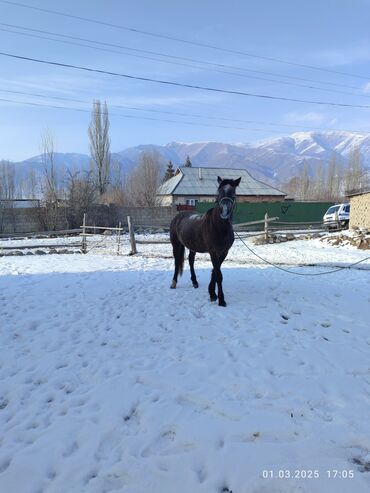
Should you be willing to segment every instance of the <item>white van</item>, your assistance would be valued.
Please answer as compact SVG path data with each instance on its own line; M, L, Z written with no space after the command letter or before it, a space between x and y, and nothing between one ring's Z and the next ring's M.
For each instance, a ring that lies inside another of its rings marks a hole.
M325 227L332 228L336 228L340 227L343 228L347 228L349 224L350 208L350 203L343 203L341 204L337 204L332 206L328 209L323 217L323 222Z

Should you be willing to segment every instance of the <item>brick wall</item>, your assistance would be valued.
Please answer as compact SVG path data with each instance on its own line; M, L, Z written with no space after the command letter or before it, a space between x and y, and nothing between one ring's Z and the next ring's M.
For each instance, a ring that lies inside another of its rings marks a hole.
M368 192L363 194L354 196L350 198L351 209L350 210L350 219L349 228L370 228L370 192Z

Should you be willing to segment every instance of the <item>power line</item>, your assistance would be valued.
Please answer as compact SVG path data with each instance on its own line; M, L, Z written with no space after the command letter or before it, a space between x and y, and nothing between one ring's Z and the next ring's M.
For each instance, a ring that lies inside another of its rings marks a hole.
M206 61L180 56L170 55L166 53L129 47L114 43L110 43L74 36L21 26L5 23L0 24L8 29L0 28L1 31L42 39L51 40L57 42L63 42L69 44L74 44L78 46L82 46L94 49L103 49L98 47L77 43L69 43L65 41L43 36L39 36L31 33L39 33L39 34L55 36L70 40L81 41L97 45L117 48L132 51L132 52L158 56L171 59L185 61L223 69L228 69L239 70L243 72L274 76L275 77L280 77L312 83L341 87L358 90L357 87L336 83L324 81L318 81L301 77L291 76L269 72L249 69L242 67L220 63ZM312 89L327 90L323 88L296 84L300 87L307 87ZM186 64L164 61L166 60L160 60L165 63L173 63L184 66L191 66ZM242 74L217 70L224 73L241 76ZM356 94L337 91L333 91L342 93L367 97L362 94ZM28 33L11 30L7 28L14 28L20 30L29 31ZM114 50L106 49L102 51L109 51L115 53L122 53ZM274 80L270 80L271 82L288 83L284 81ZM270 79L261 79L268 81ZM198 66L195 68L203 68ZM130 54L126 52L123 54ZM146 58L153 59L148 57Z
M165 60L144 55L136 54L104 48L66 40L57 39L46 36L20 32L8 29L0 28L0 31L41 39L49 40L60 43L89 48L95 50L97 50L124 55L141 59L156 61L163 63L185 67L216 71L216 72L250 79L254 79L281 84L288 85L329 92L336 92L336 93L369 98L370 96L360 94L350 93L333 89L323 88L305 85L292 82L275 80L257 76L249 75L242 73L232 72L212 67L206 67L188 64L180 62ZM139 51L145 51L144 49Z
M233 90L222 89L183 83L151 78L147 77L137 76L87 67L40 59L12 54L4 52L0 52L0 55L16 59L55 66L79 70L93 73L97 73L146 82L155 83L168 86L182 87L210 92L248 97L252 97L270 100L274 100L295 102L307 104L326 105L330 106L369 109L370 105L357 105L344 103L309 100L295 98L281 97L263 94L259 94Z
M167 119L152 118L150 117L131 115L127 115L115 113L109 113L110 116L115 116L130 119L136 119L153 121L157 122L159 121L167 123L173 123L189 125L193 126L196 125L205 127L218 128L228 129L235 130L246 130L260 132L265 132L265 129L261 129L241 127L220 125L214 125L191 121L179 121ZM0 98L0 102L21 104L26 105L56 109L69 110L79 112L87 113L91 113L91 110L80 108L39 103L26 101L12 100L4 98ZM281 133L276 131L271 130L268 132ZM103 110L101 113L102 115L106 114Z
M289 61L284 59L258 55L252 53L230 49L209 44L197 42L175 37L169 35L133 28L127 26L101 21L95 19L84 17L44 8L32 6L17 2L6 0L0 0L1 3L56 15L74 19L82 21L114 28L148 36L174 41L186 44L210 49L244 56L252 58L275 62L298 67L340 75L348 77L352 77L360 79L368 80L368 77L356 74L352 74L334 70L296 62Z
M199 118L216 121L223 121L235 123L241 123L257 125L266 125L278 127L293 128L298 128L306 130L324 130L296 124L288 124L272 122L249 120L237 119L189 113L177 112L165 110L151 109L145 109L137 106L125 105L109 104L109 108L120 109L126 109L136 111L164 114L184 117L189 118ZM50 99L72 103L91 104L91 101L52 95L43 94L24 91L4 89L0 87L0 92L12 94L23 95L39 98ZM370 132L362 130L346 130L330 128L324 128L325 131L347 132L363 134L370 133ZM198 122L186 122L195 126ZM184 123L181 121L170 121L177 123ZM241 129L241 127L233 127L237 129ZM263 129L251 129L258 131ZM243 127L246 130L250 129L247 127ZM121 116L123 115L113 114L116 116ZM232 127L224 127L228 129ZM16 101L9 101L10 102L18 102Z

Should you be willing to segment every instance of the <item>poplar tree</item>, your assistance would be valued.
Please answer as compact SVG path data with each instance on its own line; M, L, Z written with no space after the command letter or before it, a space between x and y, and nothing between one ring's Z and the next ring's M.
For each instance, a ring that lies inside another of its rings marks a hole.
M108 110L106 101L102 107L100 100L94 100L91 121L88 129L88 133L90 144L91 166L95 177L97 189L100 195L102 195L106 192L109 181L111 155L110 151L109 124Z

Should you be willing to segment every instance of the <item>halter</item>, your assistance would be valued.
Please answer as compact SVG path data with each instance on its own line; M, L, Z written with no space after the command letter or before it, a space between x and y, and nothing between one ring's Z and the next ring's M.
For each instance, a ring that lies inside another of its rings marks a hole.
M234 209L236 201L235 198L233 199L229 197L226 196L224 197L219 200L218 201L219 205L222 205L223 201L228 201L232 202L233 209Z
M228 214L228 218L231 216L235 208L236 203L236 199L235 198L233 199L229 197L225 196L226 197L223 197L219 200L218 201L219 206L222 208L223 204L224 201L228 201L232 203L232 207L230 213Z

